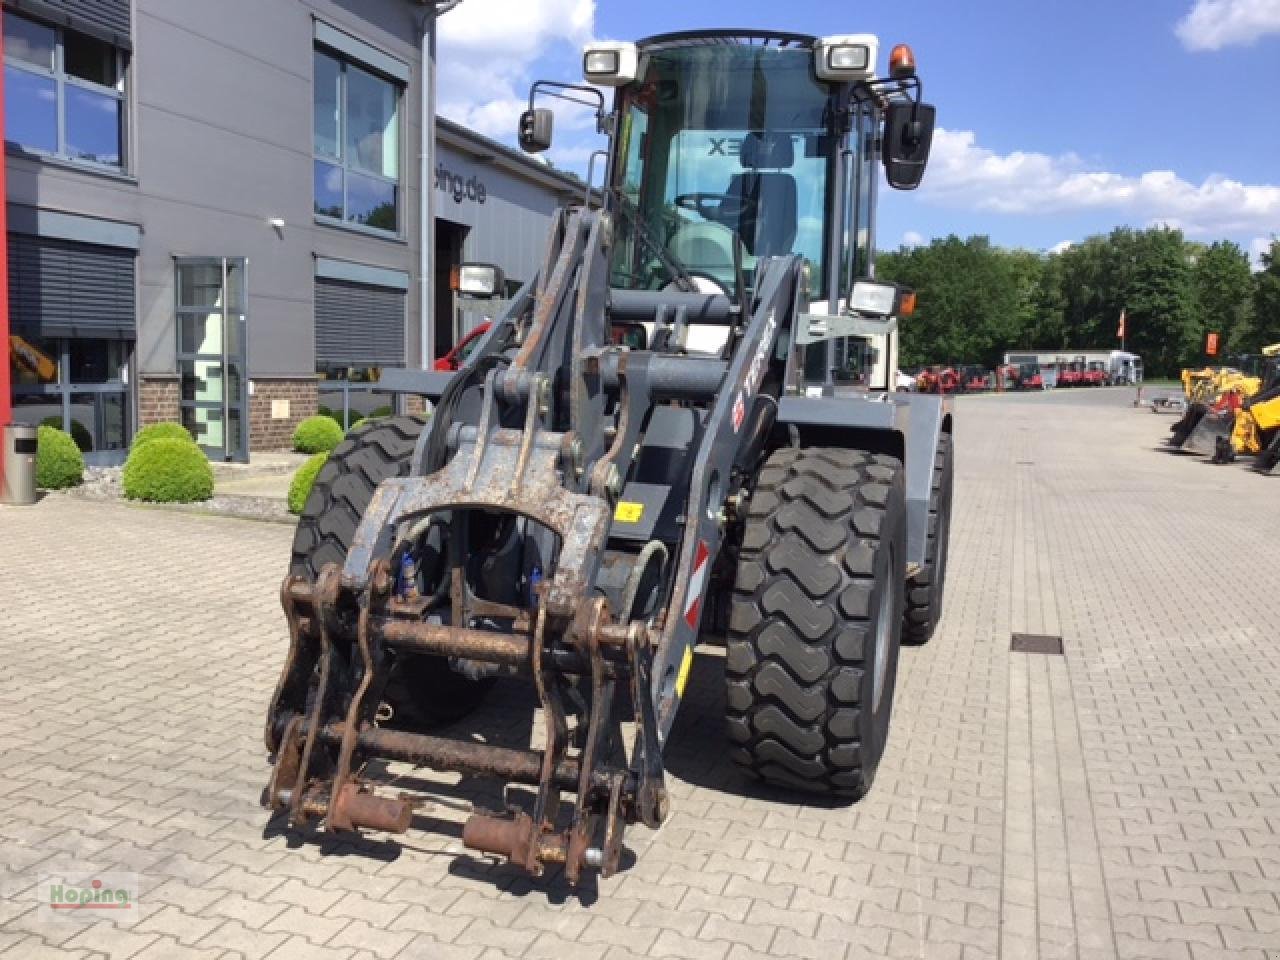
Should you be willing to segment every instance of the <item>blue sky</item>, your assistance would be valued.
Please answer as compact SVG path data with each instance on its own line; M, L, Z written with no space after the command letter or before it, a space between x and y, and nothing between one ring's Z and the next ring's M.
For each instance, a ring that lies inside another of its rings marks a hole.
M769 27L819 35L871 31L882 38L882 59L892 43L909 42L916 52L927 98L937 105L939 127L925 184L913 195L883 189L878 242L883 249L947 234L985 233L1001 244L1047 250L1123 224L1180 226L1194 240L1232 239L1256 253L1280 227L1280 0L1102 0L856 3L827 0L707 0L647 4L606 0L466 0L441 22L441 112L509 143L531 79L580 79L580 45L589 38L634 39L665 31L724 26ZM577 169L596 140L580 117L561 116L553 161Z

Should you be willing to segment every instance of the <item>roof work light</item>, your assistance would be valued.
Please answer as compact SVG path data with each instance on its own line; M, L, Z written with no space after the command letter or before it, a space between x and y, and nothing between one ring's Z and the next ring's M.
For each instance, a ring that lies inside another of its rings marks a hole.
M878 38L870 33L827 37L820 39L815 46L815 68L818 78L823 80L852 81L869 79L873 76L879 43Z
M584 79L590 83L605 86L622 86L634 80L637 74L638 62L638 52L636 44L625 42L596 42L586 46L584 50L583 63Z

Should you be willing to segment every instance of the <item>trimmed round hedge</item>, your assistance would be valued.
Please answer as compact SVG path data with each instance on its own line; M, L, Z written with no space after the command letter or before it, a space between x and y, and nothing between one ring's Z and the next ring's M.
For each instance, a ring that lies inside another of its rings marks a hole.
M179 423L163 422L147 426L138 431L131 444L131 449L136 449L148 443L158 439L173 439L194 442L191 432Z
M79 485L83 481L84 459L80 449L71 435L52 426L40 425L37 432L36 486L40 488L51 490L63 489Z
M296 515L300 515L308 498L317 475L328 459L328 452L322 452L314 455L302 464L295 473L290 483L287 496L287 504L289 512Z
M88 429L78 421L72 419L70 435L81 452L91 452L93 448L92 437ZM61 432L62 422L62 416L50 416L41 421L40 425L55 428Z
M129 499L169 503L182 503L208 500L213 494L214 481L212 469L205 455L189 437L183 439L160 437L133 448L125 464L122 479L125 496Z
M331 451L342 441L344 434L342 427L332 418L322 415L315 415L300 422L293 435L293 447L296 452L314 454Z

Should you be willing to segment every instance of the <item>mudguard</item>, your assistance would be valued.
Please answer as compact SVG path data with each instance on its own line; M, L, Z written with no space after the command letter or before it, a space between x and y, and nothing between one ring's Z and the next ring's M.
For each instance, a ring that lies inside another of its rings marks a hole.
M931 492L934 460L940 434L952 432L954 402L951 396L897 392L842 395L831 397L784 397L779 400L777 422L781 426L796 425L803 440L824 443L838 439L842 445L892 454L902 460L906 474L907 525L907 560L913 564L924 564L927 546L929 502Z

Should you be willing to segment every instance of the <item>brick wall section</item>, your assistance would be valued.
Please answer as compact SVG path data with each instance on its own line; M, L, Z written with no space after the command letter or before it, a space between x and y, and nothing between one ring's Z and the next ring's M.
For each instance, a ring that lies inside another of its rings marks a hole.
M286 450L291 448L293 432L301 420L316 414L318 406L316 381L312 379L271 379L252 377L253 392L249 399L250 435L250 451ZM275 419L272 415L272 401L289 400L289 416L283 419Z
M403 396L403 410L405 414L413 415L426 413L427 403L424 397L411 394L407 394Z
M139 427L162 422L180 422L179 381L177 375L145 375L140 378L138 393L139 417Z

